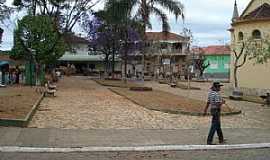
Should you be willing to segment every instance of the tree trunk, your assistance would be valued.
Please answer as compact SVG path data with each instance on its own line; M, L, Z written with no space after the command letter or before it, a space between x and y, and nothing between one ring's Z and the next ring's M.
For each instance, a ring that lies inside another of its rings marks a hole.
M170 83L172 83L172 58L171 57L173 56L170 56L170 67L169 65L170 69Z
M144 53L145 49L143 52L142 59L142 66L143 64L142 69L142 82L144 82L144 75L145 69L144 71L145 65L145 57Z
M238 69L235 65L234 70L234 87L236 90L239 86L238 87L238 82L237 71Z
M108 78L108 62L109 60L107 55L106 55L104 63L104 78Z
M115 77L115 73L114 75L115 71L114 69L115 65L115 52L113 50L112 61L112 77L114 80Z
M200 70L200 78L204 77L203 76L203 74L204 70Z
M32 0L32 13L34 17L36 14L36 2L37 4L36 0Z
M127 83L127 51L125 51L124 65L124 83Z
M142 57L142 66L143 64L142 69L142 82L144 82L144 78L145 66L145 61L146 47L146 25L147 21L145 20L147 20L145 16L143 19L144 20L143 25L143 37L142 38L143 42Z

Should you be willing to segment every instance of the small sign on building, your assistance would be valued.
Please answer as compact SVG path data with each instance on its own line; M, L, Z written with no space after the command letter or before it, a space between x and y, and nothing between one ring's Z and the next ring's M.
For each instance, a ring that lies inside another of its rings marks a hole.
M163 64L166 65L166 64L169 65L170 63L170 59L166 58L168 59L163 59Z

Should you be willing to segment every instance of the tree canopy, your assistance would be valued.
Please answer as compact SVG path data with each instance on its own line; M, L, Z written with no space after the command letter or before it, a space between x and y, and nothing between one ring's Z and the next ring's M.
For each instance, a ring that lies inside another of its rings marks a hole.
M18 21L18 26L14 32L14 45L11 56L19 59L30 60L30 58L38 63L45 64L53 63L63 55L66 49L65 44L62 38L59 34L52 19L48 16L40 15L36 16L28 15L23 18L23 19Z
M16 6L20 9L23 8L27 9L29 14L34 15L38 14L41 15L46 15L54 18L54 20L58 22L57 23L59 30L60 31L65 33L66 32L71 32L73 28L77 23L80 19L81 16L87 12L92 12L91 8L101 1L102 0L48 0L14 0L12 4Z
M167 15L164 10L166 10L174 14L177 20L179 16L183 16L181 17L184 18L184 8L182 3L178 0L127 0L121 0L117 1L113 0L108 0L106 4L107 8L111 6L115 3L121 3L126 4L125 8L120 8L120 10L128 10L130 15L134 14L133 18L141 20L143 24L144 31L148 28L152 28L150 21L150 15L154 15L161 19L163 31L168 31L170 30L170 26L169 24Z

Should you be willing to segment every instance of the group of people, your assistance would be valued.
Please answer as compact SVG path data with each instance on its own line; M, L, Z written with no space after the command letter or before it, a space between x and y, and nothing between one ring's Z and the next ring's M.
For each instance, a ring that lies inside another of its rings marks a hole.
M21 71L17 65L15 68L7 68L7 69L5 68L0 71L0 80L2 85L14 84L18 84L20 83L20 79Z

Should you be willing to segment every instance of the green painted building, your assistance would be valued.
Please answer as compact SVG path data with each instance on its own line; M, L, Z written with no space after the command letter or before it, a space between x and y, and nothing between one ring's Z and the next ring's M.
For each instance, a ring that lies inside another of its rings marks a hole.
M205 77L209 79L224 79L229 80L230 70L230 55L206 55L206 63L210 62L210 66L209 67L205 69L204 74Z
M210 66L207 67L204 72L204 78L211 80L224 80L226 81L230 79L230 65L231 61L230 50L229 46L207 46L209 47L202 48L203 52L204 55L206 59L205 61L206 65L209 61L210 65Z

